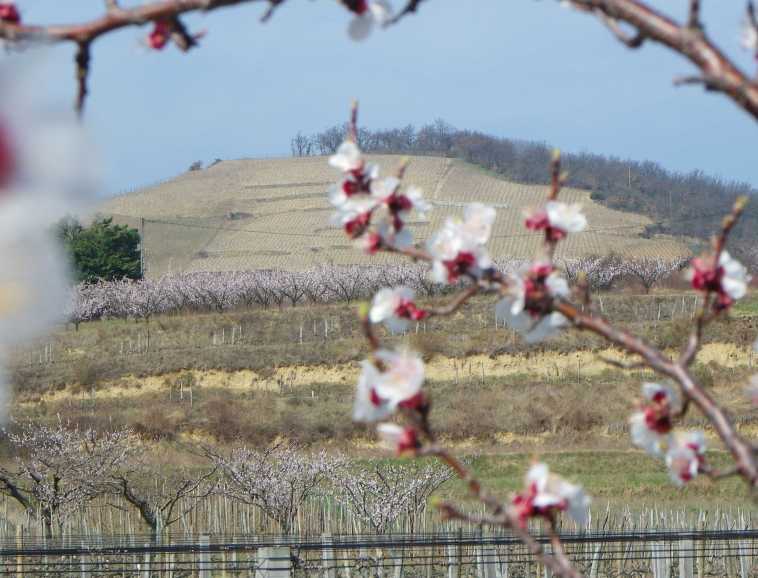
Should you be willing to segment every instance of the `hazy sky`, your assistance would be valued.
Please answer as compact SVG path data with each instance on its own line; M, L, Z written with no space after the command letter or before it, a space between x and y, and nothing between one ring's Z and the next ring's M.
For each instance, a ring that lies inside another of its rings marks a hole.
M622 47L595 18L564 9L551 0L427 0L419 13L387 31L376 31L365 43L353 43L345 34L350 15L333 0L289 0L268 24L259 24L262 4L233 8L185 19L191 30L208 29L200 48L184 55L173 47L156 54L139 45L148 28L123 30L94 44L90 97L86 119L107 163L105 192L116 192L168 178L185 170L195 160L289 155L289 140L299 129L309 134L346 119L350 99L360 99L362 123L372 128L424 123L440 117L459 128L469 128L514 138L546 141L569 151L588 151L642 160L656 160L672 170L697 170L758 184L758 124L724 98L705 93L699 88L673 88L672 77L693 72L689 64L652 43L635 52ZM739 46L739 30L744 0L705 1L704 16L709 33L745 67L754 65ZM103 0L84 1L22 0L18 4L27 23L61 23L102 13ZM72 48L60 46L49 50L49 90L66 103L74 97ZM687 0L660 0L654 4L683 16Z

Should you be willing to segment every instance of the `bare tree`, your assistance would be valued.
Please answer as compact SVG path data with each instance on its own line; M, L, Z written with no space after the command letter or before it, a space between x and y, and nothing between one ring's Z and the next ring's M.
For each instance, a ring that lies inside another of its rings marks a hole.
M205 455L221 473L222 480L218 487L219 492L231 498L258 508L267 516L278 523L282 532L288 534L292 532L295 519L304 502L309 498L320 493L324 483L333 478L337 472L345 466L346 460L342 455L330 455L323 451L316 453L307 453L291 445L278 445L262 450L258 450L245 447L234 448L227 456L208 447L204 449Z
M141 518L150 529L153 539L158 541L167 529L196 507L198 502L212 493L216 485L210 481L216 472L215 468L198 473L191 474L186 471L173 475L152 468L142 467L129 467L124 471L114 474L112 481L112 491L123 496L125 500L139 512Z
M134 437L131 430L125 429L101 433L91 429L81 430L77 427L69 427L60 422L52 426L29 422L21 425L18 431L7 433L10 443L19 454L15 459L16 467L12 469L0 468L0 489L27 511L39 516L43 524L46 536L51 537L55 526L60 531L66 518L88 502L108 491L108 476L125 463L134 450Z
M292 156L299 157L309 156L313 154L314 143L313 139L303 134L299 131L296 136L292 138L290 143Z
M431 494L454 475L453 470L438 462L387 462L381 461L355 468L342 468L334 479L332 490L337 501L346 507L354 518L370 526L375 533L382 534L392 529L394 523L400 516L406 516L412 526L407 530L413 532L415 524L415 515L423 513L426 509L427 501Z

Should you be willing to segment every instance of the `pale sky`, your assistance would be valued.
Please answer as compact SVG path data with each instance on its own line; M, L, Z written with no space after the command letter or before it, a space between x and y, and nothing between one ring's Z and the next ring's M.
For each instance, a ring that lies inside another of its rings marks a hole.
M691 65L652 43L634 52L620 45L595 18L565 9L551 0L426 0L418 13L389 30L377 31L364 43L351 42L345 34L350 15L333 0L288 0L267 24L258 23L263 4L231 8L185 19L191 30L208 29L200 48L184 55L173 48L153 53L139 45L148 28L123 30L99 40L93 47L91 90L85 121L101 149L106 164L104 193L114 193L169 178L186 170L192 161L289 155L289 139L299 130L308 134L345 120L351 99L360 100L362 124L374 129L425 123L439 117L459 128L475 129L499 136L548 142L567 151L600 153L639 160L653 160L677 171L700 170L729 179L745 180L758 187L758 124L724 97L707 94L698 87L673 88L672 78L693 73ZM744 0L704 1L704 18L709 34L746 69L755 65L738 44ZM28 23L57 23L73 21L103 13L103 0L22 0L17 3ZM48 50L50 92L64 103L72 101L75 89L71 47L59 46ZM683 16L687 0L660 0L653 4Z

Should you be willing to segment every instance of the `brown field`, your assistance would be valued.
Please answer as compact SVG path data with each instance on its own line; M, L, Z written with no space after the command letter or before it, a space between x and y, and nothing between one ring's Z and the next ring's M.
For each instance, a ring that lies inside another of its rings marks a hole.
M302 269L322 263L347 264L377 262L391 257L369 258L357 251L329 221L331 210L325 193L338 174L328 166L325 156L263 160L241 160L225 161L204 170L188 172L170 181L108 200L100 208L101 213L114 215L117 221L137 227L143 217L148 275L156 276L170 271L239 270L267 268ZM428 220L412 222L411 227L417 240L427 239L449 214L461 214L464 204L477 201L493 204L499 211L489 248L494 257L530 258L539 247L539 236L525 231L522 225L524 208L539 205L545 197L546 187L517 184L500 179L470 164L440 157L412 157L405 180L422 188L435 207ZM626 256L655 255L669 257L690 253L683 242L669 238L641 238L640 233L649 219L638 215L606 209L590 199L589 191L566 189L562 193L563 200L582 203L590 222L589 231L573 236L561 246L558 257L570 257L614 251ZM384 175L392 171L402 157L385 155L368 158L382 165Z
M366 353L352 304L245 310L223 314L187 314L157 317L147 323L112 319L61 329L48 340L14 353L14 418L54 422L60 418L85 427L108 428L128 425L142 436L163 468L203 465L189 450L199 443L228 447L239 444L261 445L286 439L314 448L344 451L357 460L387 459L370 428L352 423L350 415L359 361ZM433 403L432 421L441 438L461 455L469 456L482 480L500 496L520 486L523 469L533 457L543 458L556 470L586 485L601 512L608 504L615 512L648 507L689 509L735 507L751 508L741 481L734 479L716 484L702 478L681 491L669 483L664 464L630 447L626 421L636 402L641 382L655 378L647 371L625 371L601 361L601 356L620 358L620 354L596 338L568 331L536 348L528 348L512 331L494 326L491 299L477 298L454 317L435 319L404 336L384 336L389 344L410 346L422 352L428 364L427 384ZM737 305L732 322L713 324L694 372L715 398L729 408L742 434L758 436L758 412L742 392L758 360L751 348L758 324L758 300L753 296ZM687 336L695 296L667 289L649 295L601 294L605 314L674 354ZM711 446L707 459L717 465L729 460L701 417L693 410L683 424L686 428L705 427ZM464 499L465 486L453 481L439 495ZM0 460L8 458L7 449L0 445Z

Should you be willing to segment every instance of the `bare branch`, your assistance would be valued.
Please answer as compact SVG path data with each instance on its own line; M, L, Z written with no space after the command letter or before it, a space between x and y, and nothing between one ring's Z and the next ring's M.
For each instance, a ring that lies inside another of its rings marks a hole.
M638 31L632 36L626 33L619 25L618 21L608 16L604 13L600 13L600 18L606 26L615 36L618 40L630 48L639 48L644 43L645 37L642 33Z
M408 0L405 6L401 9L399 13L393 17L388 21L387 25L393 25L395 24L405 17L411 14L415 14L423 0Z
M75 58L77 83L78 89L75 109L80 118L83 114L86 97L88 93L88 82L90 58L90 42L79 42Z
M697 30L702 30L703 26L700 17L700 0L689 0L689 11L687 25L690 29Z

